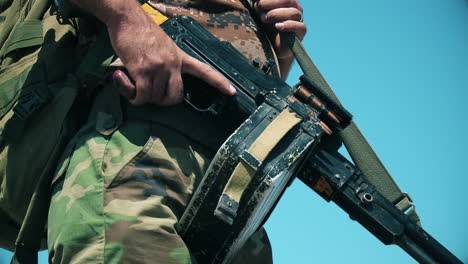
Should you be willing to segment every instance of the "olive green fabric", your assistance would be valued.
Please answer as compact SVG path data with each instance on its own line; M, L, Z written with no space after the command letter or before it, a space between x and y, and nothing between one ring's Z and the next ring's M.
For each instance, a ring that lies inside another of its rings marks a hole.
M22 48L26 48L35 46L43 44L43 38L42 21L38 20L25 20L27 21L20 22L5 44L3 51L5 55L12 51Z
M7 9L11 4L11 2L14 0L0 0L0 13Z
M1 8L5 8L5 10L3 10L2 15L4 18L2 23L2 27L0 29L0 48L2 48L11 31L17 23L20 18L24 8L27 1L28 0L20 0L14 1L12 0L10 5L6 8L7 4L6 3L10 1L5 1L5 5Z
M67 74L75 68L74 52L76 41L76 29L69 22L59 21L53 8L49 8L49 1L37 0L30 8L34 11L28 12L26 1L16 0L3 13L6 18L0 30L1 59L0 74L0 213L0 225L2 232L0 247L13 250L16 237L28 209L29 202L38 185L39 179L48 177L55 168L57 160L74 127L68 115L77 94L79 85L73 78L67 80ZM19 115L20 112L27 115Z

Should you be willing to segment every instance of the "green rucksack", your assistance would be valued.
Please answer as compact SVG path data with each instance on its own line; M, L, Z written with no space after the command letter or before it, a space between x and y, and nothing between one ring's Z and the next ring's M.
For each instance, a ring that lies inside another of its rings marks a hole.
M35 227L27 224L21 227L27 215L34 215L28 222L43 221L34 232L42 235L44 243L45 234L43 228L47 213L49 189L49 185L60 155L69 139L80 124L80 120L87 116L87 108L81 104L79 108L74 106L84 92L83 82L94 85L96 80L103 76L105 66L102 62L111 55L102 51L104 47L98 45L93 54L81 55L76 53L83 51L77 49L78 41L77 33L82 28L78 19L65 19L58 15L57 9L51 0L0 0L0 156L0 247L10 250L14 250L19 231L31 234L30 229ZM82 69L92 71L95 76L90 79L88 72ZM95 42L110 43L107 39ZM112 50L105 46L105 50Z
M76 29L70 23L60 23L48 0L29 1L19 0L2 2L0 33L0 118L0 228L2 232L0 239L0 247L12 250L32 196L36 189L40 180L48 177L52 174L58 157L72 128L68 114L77 93L76 85L65 85L67 73L72 72L74 67L73 57L76 40Z

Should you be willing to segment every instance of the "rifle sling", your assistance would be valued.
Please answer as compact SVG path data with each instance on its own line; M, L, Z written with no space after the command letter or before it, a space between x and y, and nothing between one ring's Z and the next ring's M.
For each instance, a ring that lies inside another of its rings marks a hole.
M349 126L340 132L340 136L353 161L360 170L364 177L368 179L384 196L402 211L407 213L410 218L420 225L420 220L414 209L414 205L410 197L407 193L402 192L379 158L354 122L352 122ZM310 78L334 101L341 105L341 103L336 95L317 68L301 43L297 38L294 33L282 33L294 55L304 74Z

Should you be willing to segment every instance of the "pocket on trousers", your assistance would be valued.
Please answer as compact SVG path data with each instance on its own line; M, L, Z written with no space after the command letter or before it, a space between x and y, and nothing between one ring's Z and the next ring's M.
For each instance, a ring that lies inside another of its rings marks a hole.
M172 129L155 123L150 123L150 127L147 136L146 142L139 152L126 165L120 169L119 173L113 177L112 182L108 182L107 191L112 199L116 199L138 201L146 200L155 196L164 198L165 203L170 206L173 211L179 216L187 204L196 182L201 179L209 161L200 149L196 142L192 141L183 134ZM109 146L113 144L111 139ZM103 163L110 163L106 161Z
M151 124L144 121L126 121L119 128L110 135L103 155L101 169L105 188L109 188L116 182L120 181L122 171L136 163L141 157L146 155L146 151L150 148L154 140L151 136Z

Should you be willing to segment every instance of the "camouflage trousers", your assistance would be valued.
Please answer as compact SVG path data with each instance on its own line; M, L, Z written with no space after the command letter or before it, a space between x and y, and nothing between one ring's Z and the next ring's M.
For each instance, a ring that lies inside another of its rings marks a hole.
M49 263L195 263L188 249L174 228L177 220L182 214L196 186L209 164L209 155L203 147L180 132L163 125L147 120L126 120L112 133L106 136L96 131L96 122L90 122L79 131L69 145L60 164L52 186L52 195L48 221ZM271 249L265 232L262 228L251 238L237 258L236 263L271 263Z

